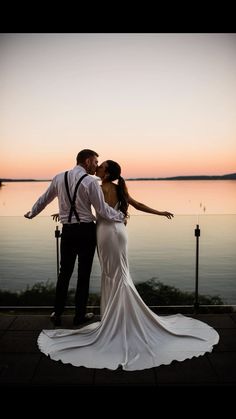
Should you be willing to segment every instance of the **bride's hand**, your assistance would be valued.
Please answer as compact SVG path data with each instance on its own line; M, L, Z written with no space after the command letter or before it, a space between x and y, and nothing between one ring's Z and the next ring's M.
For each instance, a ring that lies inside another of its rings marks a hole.
M162 215L168 218L169 219L173 218L174 216L175 215L169 212L165 211L161 213L163 214Z
M57 222L58 220L59 222L59 213L56 213L51 215L53 218L53 220Z

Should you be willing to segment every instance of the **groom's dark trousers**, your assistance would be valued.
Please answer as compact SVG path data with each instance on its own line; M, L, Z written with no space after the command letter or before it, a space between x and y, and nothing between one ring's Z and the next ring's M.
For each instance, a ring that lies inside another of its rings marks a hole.
M76 291L75 296L75 312L76 316L83 318L86 312L86 308L89 292L89 283L92 266L96 245L96 226L94 222L86 223L79 222L81 223L63 224L62 230L60 251L61 249L60 268L56 289L55 306L55 312L56 316L60 316L63 313L66 302L70 279L73 272L76 259L78 256L78 274Z

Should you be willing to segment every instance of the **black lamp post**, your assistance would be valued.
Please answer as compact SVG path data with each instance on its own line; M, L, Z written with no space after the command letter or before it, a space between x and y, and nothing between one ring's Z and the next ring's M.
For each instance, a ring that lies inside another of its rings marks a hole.
M195 231L196 243L196 257L195 276L195 297L194 306L195 312L197 312L199 308L198 295L198 283L199 265L199 245L200 229L198 224L197 223Z

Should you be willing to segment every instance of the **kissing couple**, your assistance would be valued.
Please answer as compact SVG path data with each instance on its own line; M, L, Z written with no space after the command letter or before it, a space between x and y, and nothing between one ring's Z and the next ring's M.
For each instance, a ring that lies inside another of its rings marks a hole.
M79 151L76 160L76 166L72 169L55 176L44 194L39 198L25 217L31 219L40 213L54 198L58 197L59 209L59 218L62 224L60 270L57 281L54 310L50 318L55 326L60 327L62 315L65 307L69 285L76 261L78 257L78 275L75 296L75 313L73 324L81 328L43 330L38 337L39 349L54 360L60 360L65 363L92 368L107 368L113 370L121 367L125 370L137 370L155 367L164 364L168 364L174 360L182 360L210 352L219 339L218 333L205 323L179 314L172 316L159 316L149 309L140 296L129 273L127 235L128 206L132 206L138 210L172 219L173 213L153 209L131 197L128 191L125 180L121 175L121 166L113 160L107 160L98 166L98 154L89 148ZM93 260L96 247L101 267L101 320L87 324L86 308L89 292L89 284ZM101 178L101 187L98 182L97 177ZM92 212L93 206L96 216Z

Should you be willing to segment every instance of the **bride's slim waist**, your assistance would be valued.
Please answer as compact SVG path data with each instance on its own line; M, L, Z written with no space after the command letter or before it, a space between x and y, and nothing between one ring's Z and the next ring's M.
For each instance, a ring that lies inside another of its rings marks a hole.
M122 222L114 221L110 221L103 219L99 218L96 223L97 225L101 225L103 224L107 226L118 225L123 225L123 223Z

